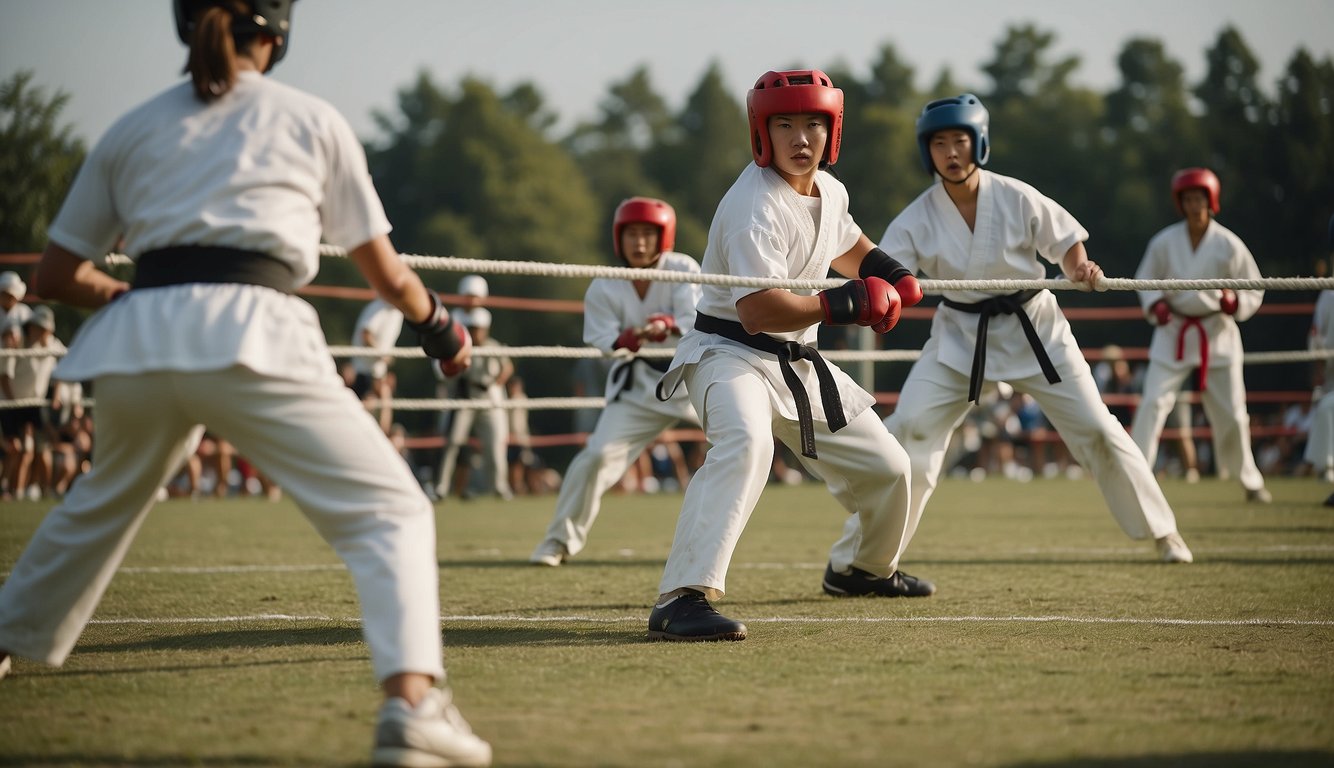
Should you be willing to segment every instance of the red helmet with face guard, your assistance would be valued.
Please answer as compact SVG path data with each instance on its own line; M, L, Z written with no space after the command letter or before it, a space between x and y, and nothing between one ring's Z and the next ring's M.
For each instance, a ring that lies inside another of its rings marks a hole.
M771 71L764 74L747 94L747 106L753 156L759 167L769 167L773 158L773 149L768 130L768 118L774 115L787 115L813 113L829 116L828 140L820 165L821 169L837 162L840 147L843 116L843 92L833 86L831 79L820 70L796 70L792 71Z
M1221 186L1217 176L1210 170L1206 168L1187 168L1179 171L1173 176L1171 184L1173 199L1179 214L1184 215L1184 211L1181 204L1181 194L1188 189L1201 189L1205 191L1210 209L1213 214L1217 214L1221 208L1219 203Z
M659 227L658 256L674 247L676 227L676 217L673 207L664 201L646 197L633 197L623 201L616 209L613 222L613 244L615 253L623 262L625 258L622 252L621 237L624 226L633 223L646 223Z

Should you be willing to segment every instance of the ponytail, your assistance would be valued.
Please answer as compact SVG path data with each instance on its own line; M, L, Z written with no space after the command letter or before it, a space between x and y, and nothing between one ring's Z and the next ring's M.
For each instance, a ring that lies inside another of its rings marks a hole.
M234 87L237 79L237 50L249 48L254 39L254 35L236 36L233 32L233 20L237 14L245 15L246 10L243 4L234 0L221 5L210 5L200 10L194 21L188 60L184 71L190 73L197 98L207 103L222 97Z

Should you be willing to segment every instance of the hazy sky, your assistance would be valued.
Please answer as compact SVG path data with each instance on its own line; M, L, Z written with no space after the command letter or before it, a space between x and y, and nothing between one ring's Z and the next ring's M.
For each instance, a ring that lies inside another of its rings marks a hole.
M645 64L655 87L677 109L712 60L717 61L738 99L762 72L797 62L816 68L840 62L864 76L884 43L894 44L901 58L916 67L916 85L926 88L947 65L958 83L983 90L988 83L978 66L991 57L1007 26L1028 23L1056 34L1055 54L1080 56L1075 82L1103 90L1120 81L1114 58L1130 37L1159 38L1192 82L1204 74L1204 54L1225 24L1237 27L1262 64L1261 82L1268 90L1295 50L1303 45L1317 59L1334 56L1334 0L951 0L947 2L883 0L666 0L657 4L608 0L298 0L291 48L273 76L331 101L365 140L375 138L372 110L393 111L396 91L426 69L441 86L452 87L466 72L484 78L501 91L527 79L534 82L566 128L577 120L594 118L607 86ZM169 0L0 0L0 80L21 69L34 69L38 86L72 95L63 116L86 141L96 140L117 116L178 79L185 51L176 39Z

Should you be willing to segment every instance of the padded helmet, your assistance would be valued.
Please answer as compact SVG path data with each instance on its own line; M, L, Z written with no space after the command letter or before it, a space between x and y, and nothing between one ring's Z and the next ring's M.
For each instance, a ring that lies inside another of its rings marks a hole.
M251 35L263 33L275 36L278 40L268 67L270 69L282 59L290 42L291 32L291 11L294 0L241 0L252 11L249 18L236 18L233 24L233 34ZM172 0L178 36L182 43L190 45L193 29L193 20L199 12L210 6L227 4L222 0Z
M1184 211L1181 204L1181 194L1187 189L1203 189L1206 193L1211 212L1216 215L1220 209L1220 195L1221 187L1217 176L1210 170L1206 168L1185 168L1174 174L1171 184L1172 195L1178 213L1184 216Z
M613 245L616 256L625 262L625 257L622 252L621 237L624 226L633 223L646 223L659 227L658 256L674 247L676 228L676 215L672 206L662 200L637 196L624 200L616 209L613 221Z
M973 150L973 162L979 167L985 167L989 159L990 150L989 137L989 113L978 97L969 92L959 96L933 100L926 105L916 123L916 131L923 165L928 174L934 174L935 170L930 153L929 142L932 135L940 130L951 129L963 130L971 135Z
M834 87L830 78L820 70L795 70L791 71L769 71L761 77L747 94L747 108L753 156L757 166L766 167L772 163L773 153L767 121L772 115L814 113L827 115L830 121L827 144L819 168L835 164L838 158L841 140L844 100L842 91Z

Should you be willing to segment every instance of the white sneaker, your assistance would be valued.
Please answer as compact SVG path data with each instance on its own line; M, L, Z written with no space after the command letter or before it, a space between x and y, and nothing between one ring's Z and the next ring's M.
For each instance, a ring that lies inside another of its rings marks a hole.
M529 563L553 567L559 566L568 559L568 553L564 543L551 539L544 539L530 556Z
M1157 550L1163 563L1193 563L1193 555L1178 532L1175 532L1156 539Z
M451 694L446 690L432 688L414 709L402 698L389 698L380 709L375 735L375 745L372 752L372 765L378 767L411 768L485 767L491 765L492 751L490 744L473 734L469 725L453 704Z
M0 661L0 680L7 676L11 669L11 658L7 653Z
M1266 488L1262 487L1261 488L1252 490L1248 489L1246 493L1246 501L1249 503L1264 504L1268 504L1272 503L1272 496Z
M1200 474L1197 468L1188 468L1185 473L1184 479L1187 484L1197 484L1200 480Z

